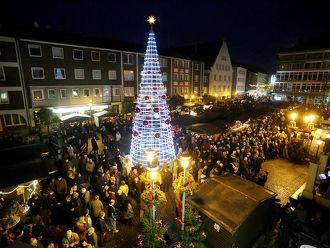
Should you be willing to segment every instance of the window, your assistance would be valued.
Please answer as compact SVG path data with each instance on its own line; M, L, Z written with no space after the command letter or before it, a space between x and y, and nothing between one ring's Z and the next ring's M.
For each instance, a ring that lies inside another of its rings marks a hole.
M67 89L60 89L60 97L63 98L67 98L68 97L67 93Z
M8 92L0 92L0 104L8 104L9 102Z
M63 68L56 68L54 69L55 79L60 80L62 80L66 78L65 71L65 69Z
M114 53L107 53L107 61L110 62L116 62L116 54Z
M184 74L179 74L180 81L183 81L184 79Z
M117 71L115 70L109 70L108 72L108 76L109 80L117 80Z
M194 87L194 91L193 89L194 93L194 94L198 94L199 90L199 87Z
M124 70L124 81L133 81L134 79L134 71L130 70Z
M185 74L185 81L189 81L190 79L189 74Z
M227 79L225 74L224 77L224 81L228 80Z
M173 80L177 81L178 79L178 75L179 74L175 73L173 75Z
M83 50L73 49L73 59L76 60L83 60Z
M226 56L221 56L221 60L226 61Z
M222 81L222 75L219 75L219 81Z
M75 79L85 79L84 70L85 69L74 69Z
M102 96L100 92L100 89L98 88L94 88L93 92L94 90L94 96L97 97L101 97Z
M167 72L163 72L162 74L162 78L163 82L167 82L167 78L168 76Z
M90 89L86 88L84 88L83 91L83 96L85 97L89 97L90 95Z
M134 64L134 56L131 54L124 54L123 57L123 64L127 64L132 65Z
M216 73L214 76L214 81L216 81L217 80Z
M120 88L114 88L112 89L113 91L113 96L120 96ZM133 89L134 89L134 88L133 87Z
M101 80L101 70L92 70L92 76L94 80Z
M134 92L134 87L124 87L124 96L134 96L135 95Z
M180 63L180 68L184 68L185 62L181 60Z
M2 66L0 66L0 81L4 81L5 80L5 76L4 67Z
M228 81L231 81L231 77L229 75L228 77Z
M204 76L204 81L206 84L209 80L209 77L208 76Z
M72 97L76 98L79 97L79 90L77 89L72 89Z
M194 75L194 82L199 82L199 75Z
M178 60L174 60L174 67L178 67Z
M31 70L32 75L32 79L42 79L46 78L44 76L44 69L41 67L32 67Z
M91 54L91 60L94 61L100 61L100 52L98 51L92 51Z
M33 100L43 100L44 98L43 90L41 89L37 89L39 90L32 90Z
M54 89L49 89L47 90L48 98L49 99L56 99L56 90Z
M64 59L64 52L63 48L59 47L52 47L52 54L53 58L58 59Z
M34 57L42 57L42 52L41 47L42 46L38 45L29 44L28 46L29 52L29 56Z
M168 60L165 58L160 58L159 61L161 67L168 67Z
M5 114L4 117L4 122L5 126L10 126L21 125L25 125L26 123L26 122L23 116L22 116L18 114Z
M195 70L199 70L199 64L194 64L194 68Z
M185 61L185 68L190 68L190 65L189 61Z

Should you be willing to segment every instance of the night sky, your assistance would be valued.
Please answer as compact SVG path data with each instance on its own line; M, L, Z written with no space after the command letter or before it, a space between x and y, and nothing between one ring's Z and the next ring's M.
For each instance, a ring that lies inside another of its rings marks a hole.
M145 44L149 28L146 22L148 15L155 15L157 19L155 30L159 47L171 47L200 42L216 41L226 37L232 58L238 62L257 66L269 72L275 72L276 52L281 48L287 48L295 43L299 39L309 39L330 36L330 0L298 1L292 0L262 0L258 1L238 0L225 1L217 0L106 0L102 1L94 0L57 0L53 1L41 0L26 1L4 0L1 5L1 15L26 23L32 23L36 20L42 28L47 25L58 31L84 34L89 36L106 37L113 39L136 43Z

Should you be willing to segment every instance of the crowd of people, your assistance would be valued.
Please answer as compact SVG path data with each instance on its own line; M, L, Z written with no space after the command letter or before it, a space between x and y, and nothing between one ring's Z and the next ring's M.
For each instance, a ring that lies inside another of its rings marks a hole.
M28 203L30 210L28 216L13 228L3 231L0 244L5 247L17 239L30 244L35 247L94 247L103 246L118 232L117 225L118 220L127 225L136 224L149 208L141 200L141 194L146 187L140 176L146 170L142 163L133 168L130 158L121 154L118 145L122 135L126 135L131 130L131 123L120 119L109 122L103 122L99 130L92 125L86 125L76 124L65 127L59 132L50 137L49 144L52 157L57 159L58 171L56 175L47 180L41 181L39 189ZM281 157L288 158L288 145L289 139L280 113L274 113L269 116L256 120L251 121L246 129L236 132L224 132L215 139L205 136L183 131L174 137L175 145L178 155L183 152L189 152L193 159L189 170L197 183L203 183L207 178L227 172L234 173L261 184L265 182L267 175L261 169L263 161ZM176 160L168 164L159 161L161 166L159 183L162 190L166 193L170 190L172 183L178 176L181 170L178 161ZM60 237L56 237L55 233L61 233ZM103 150L98 147L102 143ZM55 227L61 227L57 232Z

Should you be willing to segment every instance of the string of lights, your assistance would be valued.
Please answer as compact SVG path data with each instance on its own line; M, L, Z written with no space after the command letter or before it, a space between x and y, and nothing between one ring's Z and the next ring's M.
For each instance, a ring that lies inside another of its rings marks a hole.
M167 93L163 83L159 62L154 31L150 31L145 55L140 88L137 99L137 104L134 111L133 132L130 154L131 153L133 164L141 163L145 165L148 163L144 153L146 149L152 149L157 151L157 157L161 166L164 161L168 164L175 158L175 155L170 120L170 113L169 108L166 102L167 97Z

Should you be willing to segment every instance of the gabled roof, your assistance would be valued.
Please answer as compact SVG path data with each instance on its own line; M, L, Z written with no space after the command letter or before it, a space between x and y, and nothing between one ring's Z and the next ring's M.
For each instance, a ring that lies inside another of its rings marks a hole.
M160 53L169 56L173 56L180 57L193 60L201 61L205 62L205 68L208 69L213 65L215 60L218 55L223 43L223 40L222 40L212 42L204 43L198 43L185 46L162 49Z

